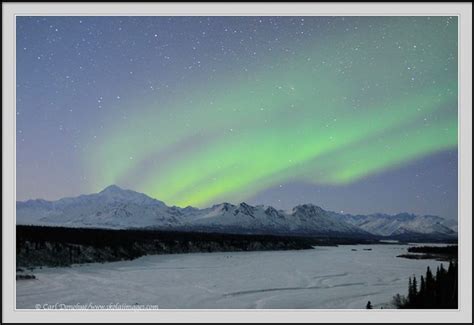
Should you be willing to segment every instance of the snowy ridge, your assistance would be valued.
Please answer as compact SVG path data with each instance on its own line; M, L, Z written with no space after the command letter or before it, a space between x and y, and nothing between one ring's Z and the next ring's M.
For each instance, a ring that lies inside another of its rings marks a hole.
M269 233L319 235L327 235L332 234L358 236L391 236L403 234L437 234L455 236L457 232L451 228L456 226L438 216L418 216L406 213L394 215L376 214L367 216L342 214L324 210L320 207L310 204L299 205L288 211L278 210L270 206L251 206L244 202L237 205L229 203L218 204L206 209L169 207L163 202L134 191L122 189L114 184L97 193L70 198L64 198L56 201L32 200L17 203L17 224L50 225L70 227L86 227L119 229L138 228L150 228L174 230L200 230L253 233Z
M381 214L365 215L340 215L340 219L376 235L385 236L392 236L406 234L429 234L450 235L455 236L457 231L457 224L454 220L449 220L436 216L424 215L426 216L419 216L407 213L401 213L394 215Z

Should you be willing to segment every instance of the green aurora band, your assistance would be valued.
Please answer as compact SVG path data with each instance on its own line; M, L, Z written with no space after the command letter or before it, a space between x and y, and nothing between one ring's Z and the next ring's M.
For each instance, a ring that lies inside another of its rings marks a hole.
M335 32L324 39L291 46L298 49L290 53L275 53L265 58L265 63L253 71L229 68L229 75L201 80L190 89L183 89L171 100L159 102L152 99L132 100L125 104L136 112L127 119L112 120L101 132L91 154L84 158L87 167L97 181L94 191L113 183L127 184L169 204L201 207L224 201L237 202L248 198L268 188L289 181L297 181L336 186L348 184L440 151L457 147L457 27L455 21L448 25L446 17L431 17L416 25L406 18L390 18L369 20L353 32ZM389 34L383 25L388 21L391 26Z

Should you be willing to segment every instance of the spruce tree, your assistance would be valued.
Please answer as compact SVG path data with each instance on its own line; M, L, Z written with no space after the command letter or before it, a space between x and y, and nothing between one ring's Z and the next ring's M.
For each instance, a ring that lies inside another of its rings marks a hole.
M373 308L371 303L372 302L368 301L366 307L366 309L372 309Z
M426 305L429 306L434 306L435 304L435 284L433 276L431 271L429 267L427 267L426 276ZM434 307L429 307L432 308Z
M421 275L420 280L420 287L419 294L422 295L424 294L426 288L425 287L425 281L423 275Z
M420 278L420 287L418 296L419 298L419 306L420 308L424 308L426 296L426 288L425 281L423 275Z
M412 285L413 303L413 307L417 308L418 307L417 284L416 276L413 277Z
M458 308L458 288L457 263L452 261L450 261L450 262L447 274L448 281L447 282L447 288L449 288L447 294L448 303L448 308Z
M407 307L411 307L414 302L414 295L412 281L411 277L409 277L408 292L408 296Z
M412 283L412 287L413 295L416 296L418 291L417 290L417 281L415 276L414 275Z

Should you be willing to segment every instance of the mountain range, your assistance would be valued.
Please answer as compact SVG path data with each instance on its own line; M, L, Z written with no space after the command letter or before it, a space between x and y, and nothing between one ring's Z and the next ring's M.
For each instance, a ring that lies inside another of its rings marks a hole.
M37 200L18 201L16 205L16 221L18 225L37 225L123 229L135 229L139 228L169 230L259 234L312 235L359 237L409 238L422 236L440 239L457 238L457 222L436 216L419 216L407 213L393 215L383 214L359 215L343 214L325 210L313 204L303 204L286 211L263 205L253 206L243 202L239 204L221 203L208 208L200 209L192 207L181 208L174 206L170 207L163 202L152 198L144 194L111 185L98 193L60 199L56 201Z

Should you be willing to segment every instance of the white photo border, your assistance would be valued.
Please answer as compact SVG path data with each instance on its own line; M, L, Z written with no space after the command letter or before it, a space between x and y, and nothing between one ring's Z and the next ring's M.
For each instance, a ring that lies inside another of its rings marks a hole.
M2 3L2 46L3 87L2 118L2 227L2 286L2 322L113 322L117 323L128 322L306 322L362 322L367 323L378 322L467 322L472 323L472 92L472 3L269 3L125 3ZM363 16L458 16L459 31L459 81L458 202L460 281L458 310L353 310L349 309L253 310L220 309L216 310L143 310L139 311L113 310L16 310L15 305L15 244L16 170L15 57L15 32L16 16L31 16L80 16L84 15L107 16L225 16Z

